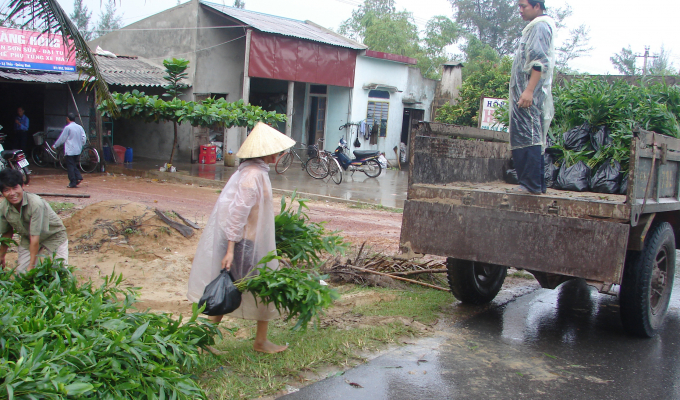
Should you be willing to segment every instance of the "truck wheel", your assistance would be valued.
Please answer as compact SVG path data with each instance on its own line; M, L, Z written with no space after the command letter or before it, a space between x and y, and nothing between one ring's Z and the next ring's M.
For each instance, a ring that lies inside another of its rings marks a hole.
M641 252L632 252L628 255L624 269L619 299L620 303L621 320L625 330L632 335L643 337L653 337L660 327L667 311L672 290L675 271L675 236L671 225L665 221L654 225L650 231Z
M452 258L447 258L448 279L450 288L452 293L456 298L464 303L477 305L487 303L493 300L500 290L506 276L507 271L506 267L490 264Z

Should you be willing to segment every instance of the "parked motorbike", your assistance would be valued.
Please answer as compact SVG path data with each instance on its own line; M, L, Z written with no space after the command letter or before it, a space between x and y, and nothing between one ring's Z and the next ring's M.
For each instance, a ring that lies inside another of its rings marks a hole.
M353 153L355 157L354 159L350 159L345 153L350 150L345 139L341 138L338 146L334 151L333 155L339 162L342 168L347 171L361 171L370 177L378 177L382 171L382 167L378 160L380 153L378 150L354 150Z
M20 171L24 178L24 184L28 184L30 180L30 170L28 169L29 163L25 156L24 152L20 149L10 150L4 150L3 144L6 138L6 134L0 132L0 170L7 168L11 168ZM3 128L0 125L0 130Z

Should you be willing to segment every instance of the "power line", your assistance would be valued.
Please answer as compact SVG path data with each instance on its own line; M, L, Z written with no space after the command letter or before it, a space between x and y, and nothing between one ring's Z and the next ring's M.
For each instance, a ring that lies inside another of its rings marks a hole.
M177 54L173 54L172 57L175 57L188 54L191 54L206 50L213 48L229 43L246 37L246 35L245 35L238 37L231 40L207 47L193 51L182 53ZM162 56L160 57L145 57L143 58L150 59L163 59L171 56Z

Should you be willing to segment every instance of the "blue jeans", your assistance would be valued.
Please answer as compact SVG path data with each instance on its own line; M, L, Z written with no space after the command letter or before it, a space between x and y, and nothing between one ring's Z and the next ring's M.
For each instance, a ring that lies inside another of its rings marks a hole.
M512 150L513 163L517 174L520 186L521 186L533 193L544 193L547 191L544 172L545 168L541 145L537 145L518 149Z

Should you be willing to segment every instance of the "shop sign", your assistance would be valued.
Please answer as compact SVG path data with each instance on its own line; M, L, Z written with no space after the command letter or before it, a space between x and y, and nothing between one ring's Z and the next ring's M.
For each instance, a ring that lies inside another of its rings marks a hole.
M494 114L496 109L503 106L507 101L506 99L488 98L482 98L481 107L480 106L479 128L488 130L501 131L508 131L507 127L495 119Z
M64 72L75 72L76 61L74 52L69 56L68 48L60 34L51 34L0 27L0 68L23 69Z

